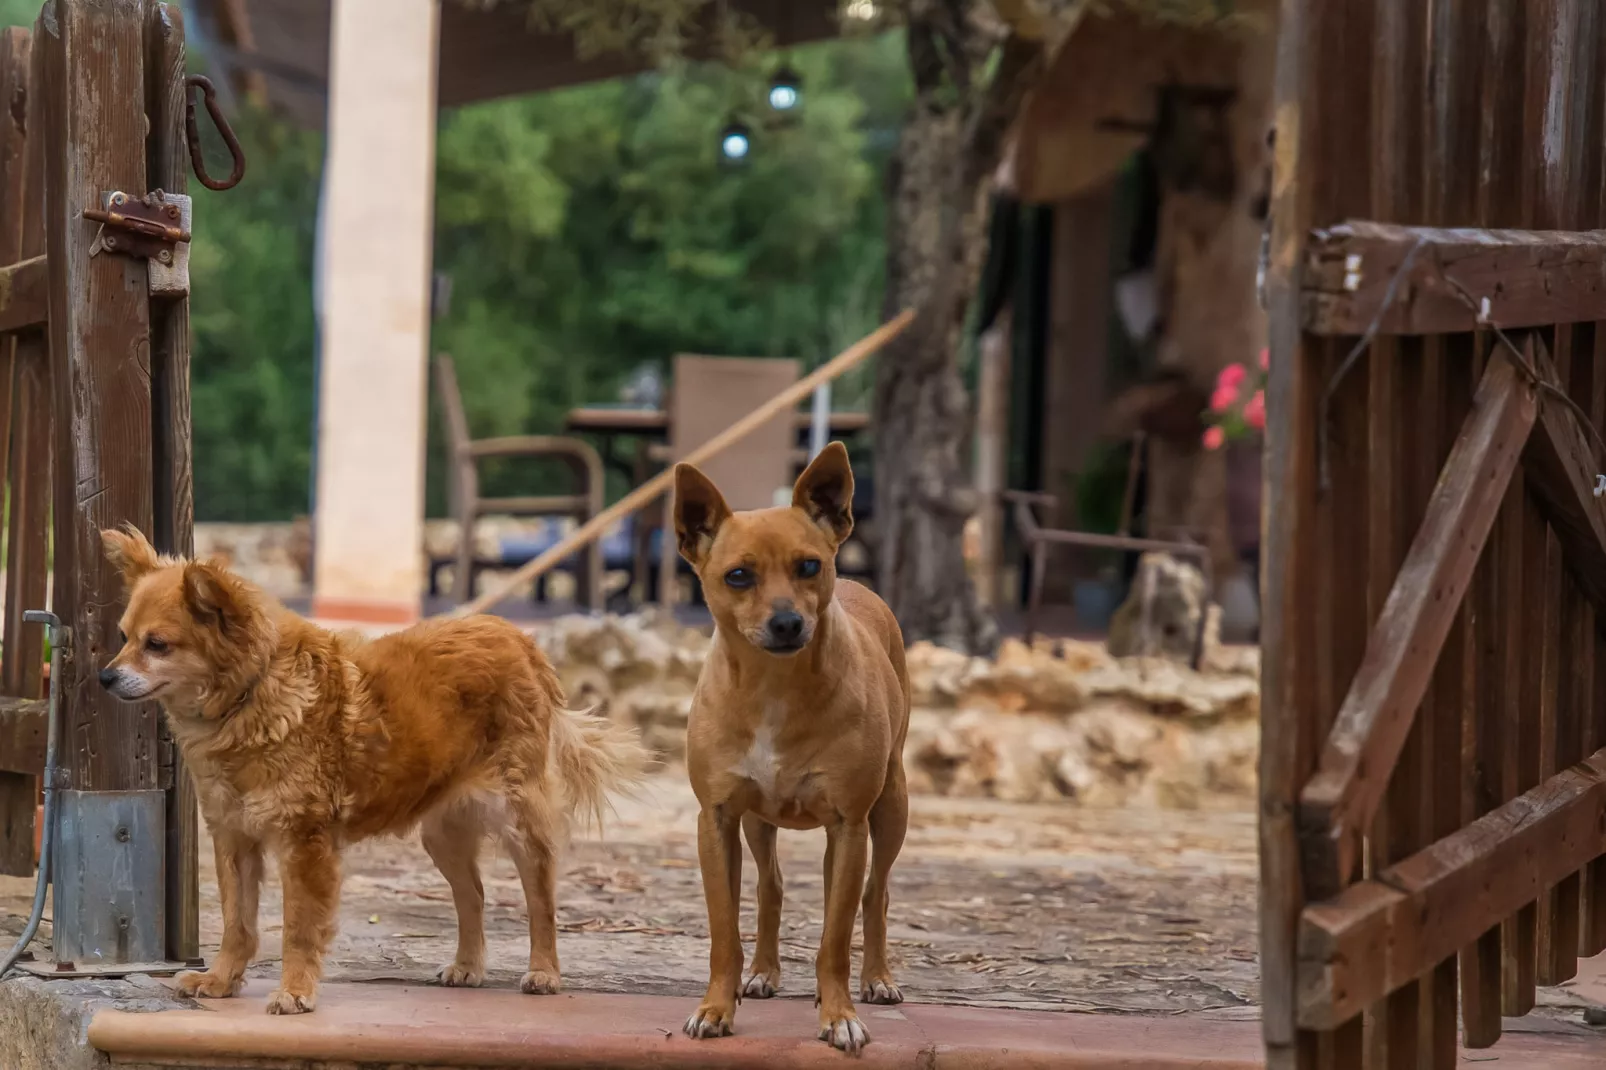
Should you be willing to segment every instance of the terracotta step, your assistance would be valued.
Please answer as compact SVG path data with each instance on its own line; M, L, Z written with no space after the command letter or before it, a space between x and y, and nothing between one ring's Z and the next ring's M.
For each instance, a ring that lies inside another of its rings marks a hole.
M713 1070L757 1067L778 1070L847 1066L869 1070L1247 1070L1263 1066L1259 1023L1188 1015L1146 1016L1023 1011L916 1004L860 1008L874 1040L854 1062L813 1038L815 1011L806 997L744 1002L739 1011L736 1037L694 1042L680 1034L680 1024L695 1006L696 998L579 993L537 998L506 990L458 990L383 984L329 984L322 988L316 1014L273 1018L264 1013L265 982L252 981L240 999L204 1002L203 1009L137 1013L103 1010L95 1014L88 1032L89 1042L119 1061L149 1067L204 1066L313 1069L334 1063L467 1068L554 1068L649 1067L659 1070ZM1493 1052L1476 1054L1529 1070L1583 1070L1606 1065L1606 1036L1509 1034Z

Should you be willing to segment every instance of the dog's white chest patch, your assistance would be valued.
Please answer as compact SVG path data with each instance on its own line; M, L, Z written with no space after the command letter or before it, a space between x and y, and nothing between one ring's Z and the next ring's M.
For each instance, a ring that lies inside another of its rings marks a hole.
M780 758L776 745L779 724L784 712L780 706L776 705L767 708L748 749L732 769L732 773L752 781L767 800L775 800L780 769Z

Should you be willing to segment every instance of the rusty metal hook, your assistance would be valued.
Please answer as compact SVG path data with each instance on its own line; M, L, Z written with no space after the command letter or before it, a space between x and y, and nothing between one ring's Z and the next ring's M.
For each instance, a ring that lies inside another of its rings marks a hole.
M246 165L245 156L237 138L223 114L217 102L215 88L209 79L201 75L190 75L185 78L187 88L185 110L186 135L193 169L198 180L209 189L220 191L232 188L240 182L244 174ZM197 121L194 91L197 87L202 92L207 110L216 128L230 151L233 164L229 177L215 181L207 172L202 151Z

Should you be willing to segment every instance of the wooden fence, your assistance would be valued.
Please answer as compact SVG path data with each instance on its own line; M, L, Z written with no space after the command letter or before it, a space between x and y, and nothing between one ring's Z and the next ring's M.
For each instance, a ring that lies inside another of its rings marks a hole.
M0 242L0 282L0 454L7 492L5 612L0 652L0 873L32 873L37 779L44 762L45 710L41 697L42 635L21 620L23 610L44 608L49 574L53 609L72 630L75 642L62 669L62 766L56 784L81 795L165 791L165 819L156 830L163 841L130 847L164 854L164 889L140 890L158 901L159 944L171 960L197 955L196 810L192 787L153 704L118 704L97 685L96 672L117 645L122 580L101 553L99 530L132 521L168 553L192 550L187 279L188 203L154 197L156 191L183 196L191 164L185 130L186 80L183 25L179 10L153 0L51 0L33 30L9 29L0 40ZM119 217L147 215L186 233L159 239L115 219L101 225L85 215L111 207Z
M1458 1048L1495 1045L1503 1019L1532 1011L1536 988L1572 977L1578 958L1606 950L1606 500L1593 492L1606 463L1606 329L1606 182L1606 13L1597 0L1287 0L1282 4L1270 284L1273 340L1268 429L1262 789L1262 955L1265 1038L1271 1067L1453 1067Z

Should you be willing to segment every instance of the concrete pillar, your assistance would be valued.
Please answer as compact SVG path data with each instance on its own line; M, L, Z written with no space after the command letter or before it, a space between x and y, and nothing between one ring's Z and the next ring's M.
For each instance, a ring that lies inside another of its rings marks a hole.
M422 536L436 99L438 0L333 0L322 301L313 615L323 618L361 623L408 623L418 618L423 587Z

